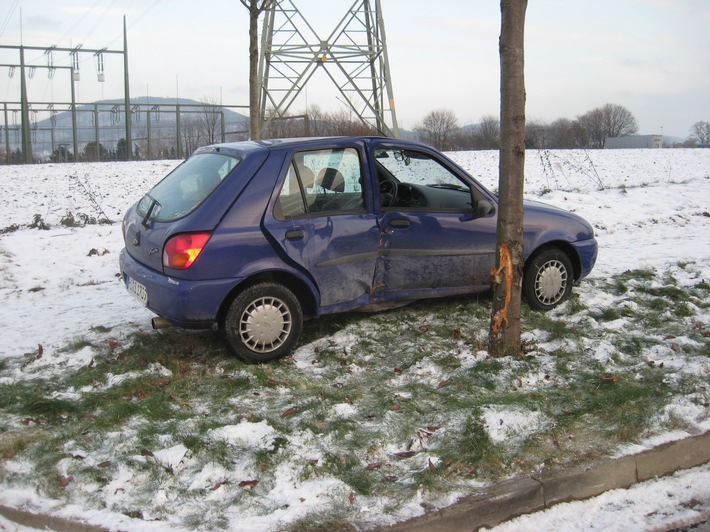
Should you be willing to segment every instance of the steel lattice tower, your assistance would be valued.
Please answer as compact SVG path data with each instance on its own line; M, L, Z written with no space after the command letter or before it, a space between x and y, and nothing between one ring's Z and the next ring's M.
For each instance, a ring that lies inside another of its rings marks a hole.
M260 118L262 132L274 117L283 117L318 68L322 68L337 87L346 104L364 123L389 136L399 137L391 79L387 55L385 32L380 0L356 0L327 39L321 39L291 0L275 0L271 8L265 12L259 67L260 97Z

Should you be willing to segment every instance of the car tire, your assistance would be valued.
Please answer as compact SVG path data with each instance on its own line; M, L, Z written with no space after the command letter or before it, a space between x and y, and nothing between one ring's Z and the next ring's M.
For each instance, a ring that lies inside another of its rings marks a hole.
M525 299L532 309L546 311L556 307L567 299L570 295L574 277L572 264L568 256L558 248L547 248L531 258L525 268L522 291Z
M260 283L245 289L234 298L220 324L220 328L225 339L232 351L245 362L260 363L280 358L289 354L298 340L302 331L303 315L300 303L294 294L285 286L274 283Z

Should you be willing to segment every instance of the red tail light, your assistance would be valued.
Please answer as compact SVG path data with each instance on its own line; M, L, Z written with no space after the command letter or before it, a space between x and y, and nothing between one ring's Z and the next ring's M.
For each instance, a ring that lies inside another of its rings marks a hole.
M180 234L173 237L165 244L163 255L163 266L167 268L182 270L189 268L199 256L210 237L211 233L207 233Z

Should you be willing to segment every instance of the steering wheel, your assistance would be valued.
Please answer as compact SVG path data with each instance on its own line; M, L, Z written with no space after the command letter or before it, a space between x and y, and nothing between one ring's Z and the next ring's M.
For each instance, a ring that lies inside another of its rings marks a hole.
M390 179L386 179L381 181L379 185L380 198L382 207L390 207L394 205L396 201L398 190L398 185L396 181Z

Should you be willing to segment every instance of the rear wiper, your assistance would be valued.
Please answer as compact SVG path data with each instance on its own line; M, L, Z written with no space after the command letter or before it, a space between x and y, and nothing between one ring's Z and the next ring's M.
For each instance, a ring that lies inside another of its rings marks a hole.
M142 225L147 228L148 222L152 219L151 217L157 205L158 209L156 212L156 216L162 206L158 201L149 194L145 195L152 201L142 221Z

